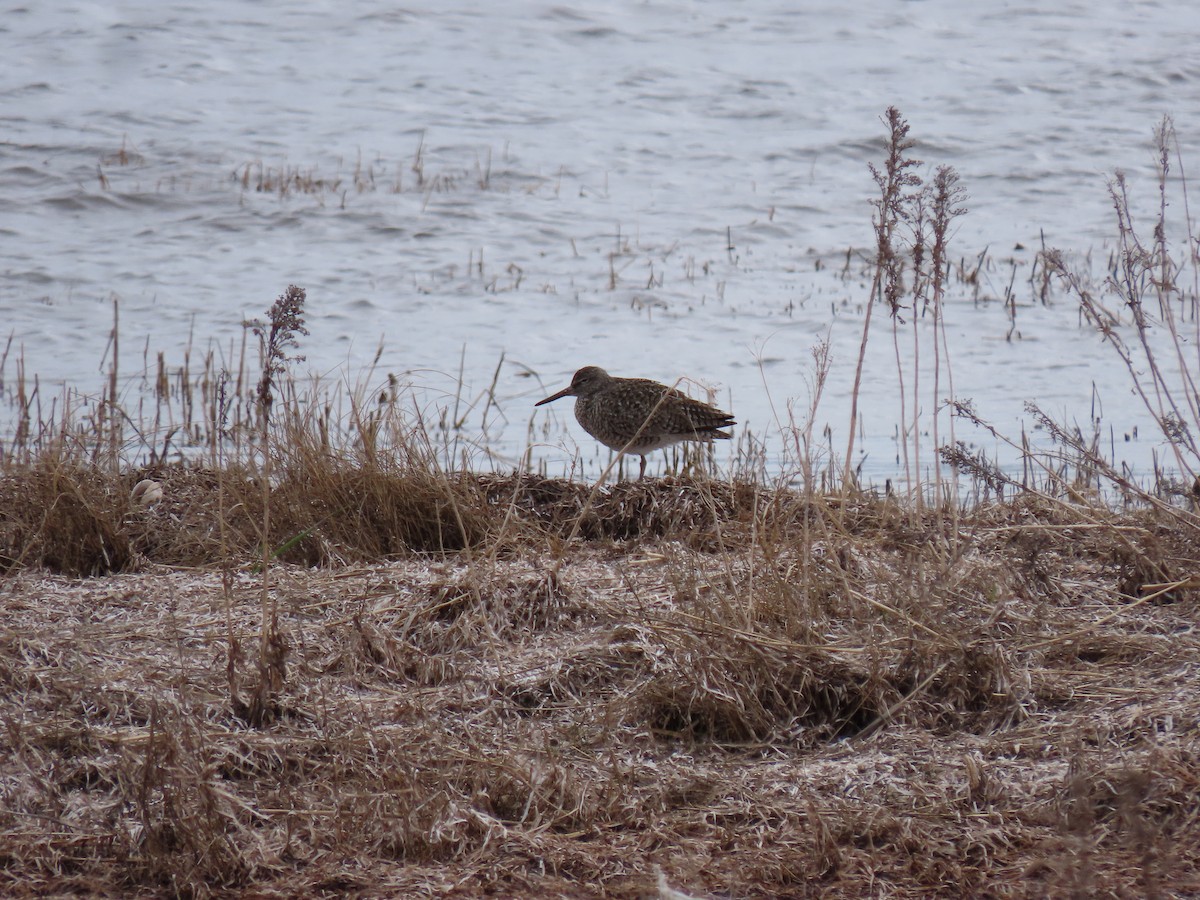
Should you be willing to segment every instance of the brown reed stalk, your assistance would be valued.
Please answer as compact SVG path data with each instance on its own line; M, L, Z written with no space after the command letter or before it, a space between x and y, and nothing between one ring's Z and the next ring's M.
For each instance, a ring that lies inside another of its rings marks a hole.
M904 324L900 315L893 315L893 341L895 346L898 380L901 386L901 428L906 464L908 469L908 441L912 442L911 464L916 474L916 482L909 478L907 493L913 503L914 511L919 514L924 502L924 492L921 480L920 424L921 414L921 319L928 313L930 274L928 256L931 226L928 205L930 186L923 184L912 196L908 205L910 233L909 255L911 271L911 283L908 290L911 301L910 316L912 353L911 420L905 421L903 414L903 374L898 343L898 324ZM936 345L936 330L933 337Z
M113 325L111 333L112 363L110 368L107 405L108 411L109 439L109 462L110 470L114 476L119 472L119 457L122 440L120 427L121 415L118 405L119 393L119 300L114 296L113 301Z
M298 335L308 335L303 316L306 291L291 284L269 309L267 323L254 319L244 324L259 338L262 363L262 372L256 394L259 417L261 456L260 478L263 504L261 546L261 625L258 663L259 683L249 705L248 720L257 727L268 721L273 694L281 687L285 673L286 644L279 633L277 604L270 597L270 579L272 548L270 536L272 479L271 416L278 379L286 370L289 362L304 360L302 356L288 356L289 352L298 347Z
M245 709L238 687L237 669L241 654L240 642L234 624L233 601L233 568L230 544L226 493L228 476L225 455L225 443L230 407L229 385L230 375L223 367L211 384L210 446L216 473L217 515L222 594L226 628L227 651L226 676L231 705L235 709Z
M933 241L930 264L931 278L929 301L933 316L934 336L933 349L934 355L933 416L932 437L936 453L941 446L939 424L943 401L940 388L941 371L944 363L950 399L955 396L952 369L944 316L945 277L950 263L947 248L952 220L966 213L966 191L959 186L959 175L951 166L939 166L935 172L932 191L932 223ZM934 472L937 501L941 502L941 460L935 462ZM956 445L954 417L950 416L950 446ZM956 500L958 496L957 469L952 469L955 479L951 493ZM957 501L950 504L956 516L959 506Z
M1190 311L1186 292L1180 287L1180 277L1190 267L1194 284L1200 264L1190 215L1185 215L1182 248L1178 258L1169 239L1173 223L1168 219L1170 161L1177 142L1170 118L1164 118L1155 132L1159 202L1151 243L1143 242L1134 221L1125 174L1118 169L1108 187L1116 218L1117 250L1112 270L1103 287L1118 299L1133 324L1136 340L1131 342L1119 330L1120 320L1078 276L1068 268L1062 253L1053 249L1044 254L1045 265L1063 282L1079 304L1084 315L1126 367L1136 393L1169 445L1179 472L1189 484L1200 470L1200 389L1196 386L1200 373L1191 335L1183 335L1179 317L1196 314L1197 294L1192 290ZM1155 336L1160 326L1167 331L1172 366L1162 358ZM1147 307L1147 300L1153 301L1158 313Z
M1178 142L1172 119L1168 116L1163 118L1155 132L1159 201L1158 219L1154 231L1153 259L1158 263L1158 277L1153 281L1159 302L1161 320L1169 330L1180 379L1178 387L1182 397L1178 405L1186 408L1187 421L1194 425L1200 424L1200 395L1196 381L1198 373L1194 371L1195 351L1187 348L1188 339L1181 334L1178 318L1187 314L1187 299L1179 278L1190 267L1192 271L1192 313L1195 320L1196 305L1200 300L1196 287L1200 272L1200 243L1196 239L1187 207L1186 181L1180 177L1184 211L1184 241L1177 258L1168 242L1168 186L1173 148L1178 159ZM1194 436L1189 442L1194 454L1196 445ZM1175 413L1180 416L1182 411L1176 407Z
M874 203L873 225L876 238L876 259L870 297L867 306L852 392L848 444L844 463L843 484L847 487L852 483L854 442L858 423L858 402L874 304L879 299L886 300L894 318L898 313L902 291L902 262L896 250L895 234L902 221L908 218L906 206L910 189L921 183L919 177L908 171L921 163L905 155L916 143L908 137L909 126L895 107L889 107L885 114L885 123L888 129L887 154L883 172L871 164L870 169L880 193ZM903 385L901 395L903 405Z

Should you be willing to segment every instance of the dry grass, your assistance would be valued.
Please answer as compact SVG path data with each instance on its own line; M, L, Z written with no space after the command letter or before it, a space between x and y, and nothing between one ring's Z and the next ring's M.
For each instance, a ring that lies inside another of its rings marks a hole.
M0 641L4 894L180 895L653 896L658 879L694 895L769 896L1183 896L1199 890L1200 825L1193 800L1200 782L1200 640L1195 636L1197 533L1158 512L1121 515L1034 497L973 509L950 534L943 514L873 497L805 497L776 490L669 479L601 489L572 545L562 544L589 498L581 485L524 478L462 477L440 484L473 532L414 530L399 497L429 495L405 480L347 474L342 497L369 498L319 519L281 485L276 517L307 532L287 554L306 564L276 564L273 582L283 674L270 720L251 728L231 689L230 668L261 628L252 528L228 546L232 561L211 557L218 510L215 474L183 468L160 472L165 500L149 510L123 507L132 476L112 483L94 474L76 508L127 555L126 571L89 579L98 558L69 557L44 530L24 547L9 544ZM37 473L5 482L8 489L45 490Z
M694 476L590 486L524 474L478 474L465 465L459 414L436 421L403 407L396 383L338 400L301 390L288 371L303 328L304 291L292 286L250 331L260 340L262 373L219 370L212 356L170 378L161 360L152 411L134 418L123 406L115 364L99 399L66 394L57 408L23 374L0 386L16 423L0 465L0 895L177 896L847 897L1183 897L1200 895L1200 637L1200 524L1186 486L1136 485L1090 444L1045 420L1062 453L1050 461L1027 452L1021 481L950 436L946 448L921 444L921 381L897 372L912 411L905 465L916 473L935 451L977 487L974 502L938 477L898 498L860 490L846 461L814 457L812 418L792 429L802 490L766 478L753 440L724 481L701 462ZM935 367L951 374L940 310L947 230L962 198L950 169L918 192L905 122L891 109L888 177L882 176L875 289L895 319L932 310ZM1138 284L1163 301L1190 297L1164 238L1146 251L1123 211L1124 282L1116 284L1142 336L1152 326ZM1193 474L1198 401L1188 369L1176 386L1142 342L1153 380L1140 387L1183 474ZM1094 292L1047 254L1044 273L1060 275L1085 306ZM1165 318L1181 352L1181 323Z

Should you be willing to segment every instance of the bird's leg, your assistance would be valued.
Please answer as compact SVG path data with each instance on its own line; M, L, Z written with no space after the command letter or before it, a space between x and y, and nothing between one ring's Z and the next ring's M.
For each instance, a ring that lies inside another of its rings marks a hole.
M647 459L645 455L641 455L640 469L639 474L639 480L643 479L647 463Z

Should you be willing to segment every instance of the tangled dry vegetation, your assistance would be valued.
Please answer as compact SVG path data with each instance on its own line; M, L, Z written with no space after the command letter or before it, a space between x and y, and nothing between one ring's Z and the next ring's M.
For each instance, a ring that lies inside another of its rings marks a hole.
M36 383L7 388L18 425L0 460L0 888L3 896L910 897L1200 897L1200 572L1200 520L1194 508L1200 395L1190 374L1174 389L1152 343L1143 293L1154 290L1180 360L1188 343L1172 317L1180 291L1162 227L1151 250L1135 238L1119 194L1123 298L1143 342L1139 352L1060 257L1046 256L1046 270L1066 279L1128 369L1184 476L1141 489L1083 438L1044 421L1073 463L1044 465L1041 486L1019 481L964 445L942 449L935 420L931 443L957 471L1006 500L931 502L921 487L923 422L915 377L902 449L909 499L860 491L847 461L842 477L812 465L811 422L797 448L803 489L744 466L733 480L668 478L596 487L523 475L483 475L449 466L423 422L405 419L392 390L352 396L347 416L302 397L286 368L303 328L304 291L292 285L250 330L260 341L262 380L206 366L198 395L182 394L183 418L168 416L172 390L161 364L153 426L142 430L122 406L115 361L108 391L81 422L64 398L60 420L42 422ZM934 355L947 350L940 309L949 225L960 212L956 174L943 166L928 191L915 175L907 124L889 109L889 163L877 172L877 274L871 293L894 317L931 311ZM151 464L133 472L126 463L127 428L135 428ZM186 461L165 465L173 439L190 444ZM1119 513L1099 499L1098 486L1128 505ZM1161 128L1163 186L1172 133ZM895 245L912 224L913 246Z
M967 510L912 508L871 494L826 496L748 485L663 478L601 489L518 476L423 476L350 469L315 485L279 480L270 521L290 542L267 574L274 611L272 682L256 716L244 699L255 689L263 573L257 570L257 487L245 473L178 466L118 478L87 470L10 472L0 485L0 557L5 563L1 628L0 892L8 896L668 896L671 889L692 896L1185 896L1199 891L1200 645L1196 631L1198 534L1187 513L1120 513L1028 495ZM149 473L163 486L163 500L146 508L129 500L135 480Z

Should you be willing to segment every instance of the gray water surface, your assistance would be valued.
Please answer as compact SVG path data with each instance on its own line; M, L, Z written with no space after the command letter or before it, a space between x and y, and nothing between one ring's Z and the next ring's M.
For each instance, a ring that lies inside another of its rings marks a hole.
M480 465L515 465L532 439L533 460L551 473L596 471L608 458L571 420L569 401L533 411L582 364L673 383L683 375L706 385L778 461L788 422L811 407L812 347L828 339L833 367L816 419L845 448L852 379L869 287L859 262L843 277L847 249L871 246L871 162L882 163L883 111L895 104L911 123L917 158L957 168L971 212L956 222L951 254L966 261L989 254L979 287L960 286L946 313L953 391L1008 433L1019 437L1027 399L1066 419L1089 423L1098 408L1122 456L1144 473L1157 445L1124 371L1061 293L1049 308L1036 303L1027 278L1042 240L1102 270L1115 230L1105 180L1120 166L1145 212L1154 211L1153 128L1172 114L1186 159L1200 157L1200 9L1189 0L1041 4L866 0L853 4L771 2L425 3L164 4L144 2L32 4L0 11L0 340L14 336L5 378L19 353L44 386L100 390L115 299L120 307L121 373L136 377L160 350L178 366L185 346L238 347L244 318L261 315L289 282L308 289L307 368L336 382L399 376L423 410L483 396L501 364L490 418L468 417L464 428L493 455ZM897 475L900 411L890 325L880 315L863 384L859 462L877 480ZM1015 267L1019 309L1015 331L1001 302ZM929 428L936 404L929 373L923 421ZM1005 454L987 434L958 435Z

